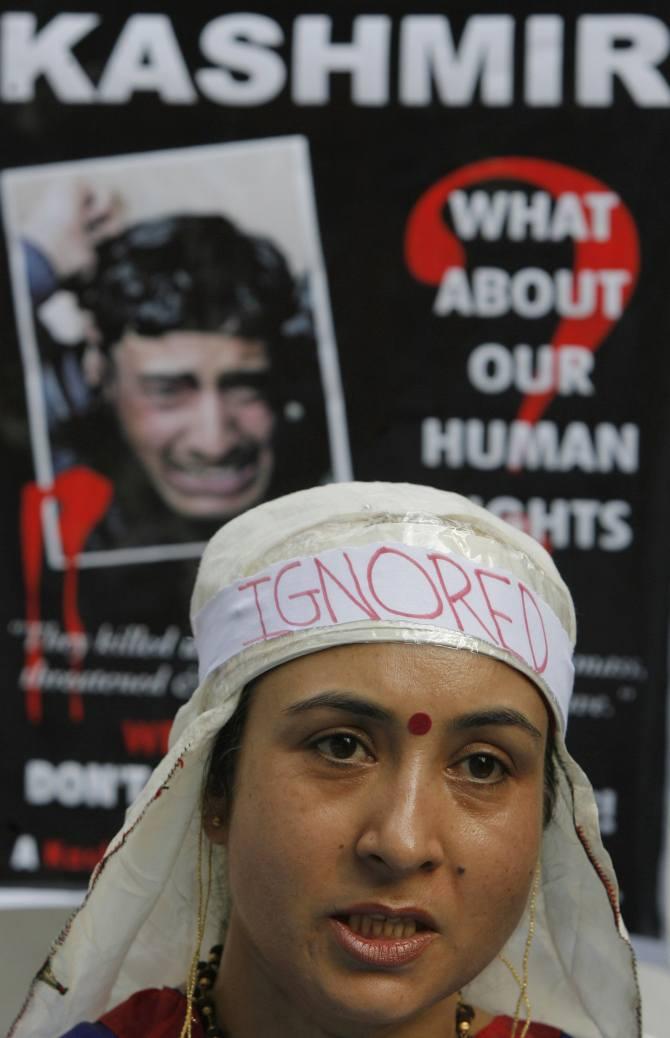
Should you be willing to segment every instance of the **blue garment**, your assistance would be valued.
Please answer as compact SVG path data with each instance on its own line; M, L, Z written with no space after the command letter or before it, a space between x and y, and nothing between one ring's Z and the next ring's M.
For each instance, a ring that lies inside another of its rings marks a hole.
M98 1023L82 1023L77 1025L60 1038L114 1038L113 1034L104 1024Z
M22 244L31 299L35 305L41 304L55 292L58 286L58 277L48 257L39 249L28 240L23 240Z

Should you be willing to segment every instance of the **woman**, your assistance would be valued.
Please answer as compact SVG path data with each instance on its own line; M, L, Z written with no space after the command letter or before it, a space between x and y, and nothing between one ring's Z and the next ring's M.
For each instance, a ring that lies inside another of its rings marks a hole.
M565 748L564 734L572 681L574 606L550 558L536 542L457 495L401 484L339 484L278 498L232 521L213 538L202 560L192 604L202 683L175 720L170 749L93 875L86 901L57 941L11 1034L17 1037L164 1038L228 1034L238 1038L434 1038L452 1035L617 1038L640 1036L639 994L633 956L620 915L615 877L599 839L593 791Z

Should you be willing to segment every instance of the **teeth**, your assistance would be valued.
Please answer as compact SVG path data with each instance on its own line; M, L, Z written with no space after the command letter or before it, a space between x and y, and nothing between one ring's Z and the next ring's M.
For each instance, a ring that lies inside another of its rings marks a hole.
M404 917L388 917L380 914L364 915L356 914L350 916L348 920L349 928L363 937L380 937L396 939L404 939L414 936L417 928L415 919Z

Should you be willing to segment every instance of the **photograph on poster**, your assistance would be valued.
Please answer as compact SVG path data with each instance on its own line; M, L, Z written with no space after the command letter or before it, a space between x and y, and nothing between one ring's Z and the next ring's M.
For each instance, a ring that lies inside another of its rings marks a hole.
M10 170L3 175L3 206L28 405L32 447L47 560L54 569L64 567L68 553L64 514L69 501L94 500L87 530L79 531L79 566L111 565L199 555L204 540L223 522L266 499L310 484L350 477L350 464L336 348L315 210L307 144L303 137L285 137Z

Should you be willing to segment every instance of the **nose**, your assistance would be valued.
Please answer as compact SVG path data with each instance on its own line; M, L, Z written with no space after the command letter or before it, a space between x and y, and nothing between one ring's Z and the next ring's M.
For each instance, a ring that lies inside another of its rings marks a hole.
M183 444L193 456L210 461L215 461L221 458L233 447L239 443L240 433L234 410L227 403L224 395L216 391L202 389L197 394L190 407L183 440Z
M446 852L445 802L433 775L423 775L420 767L416 766L409 772L405 771L397 776L397 780L390 783L381 776L376 788L368 791L365 817L356 845L356 854L361 861L381 877L407 875L417 871L432 872L445 862Z

